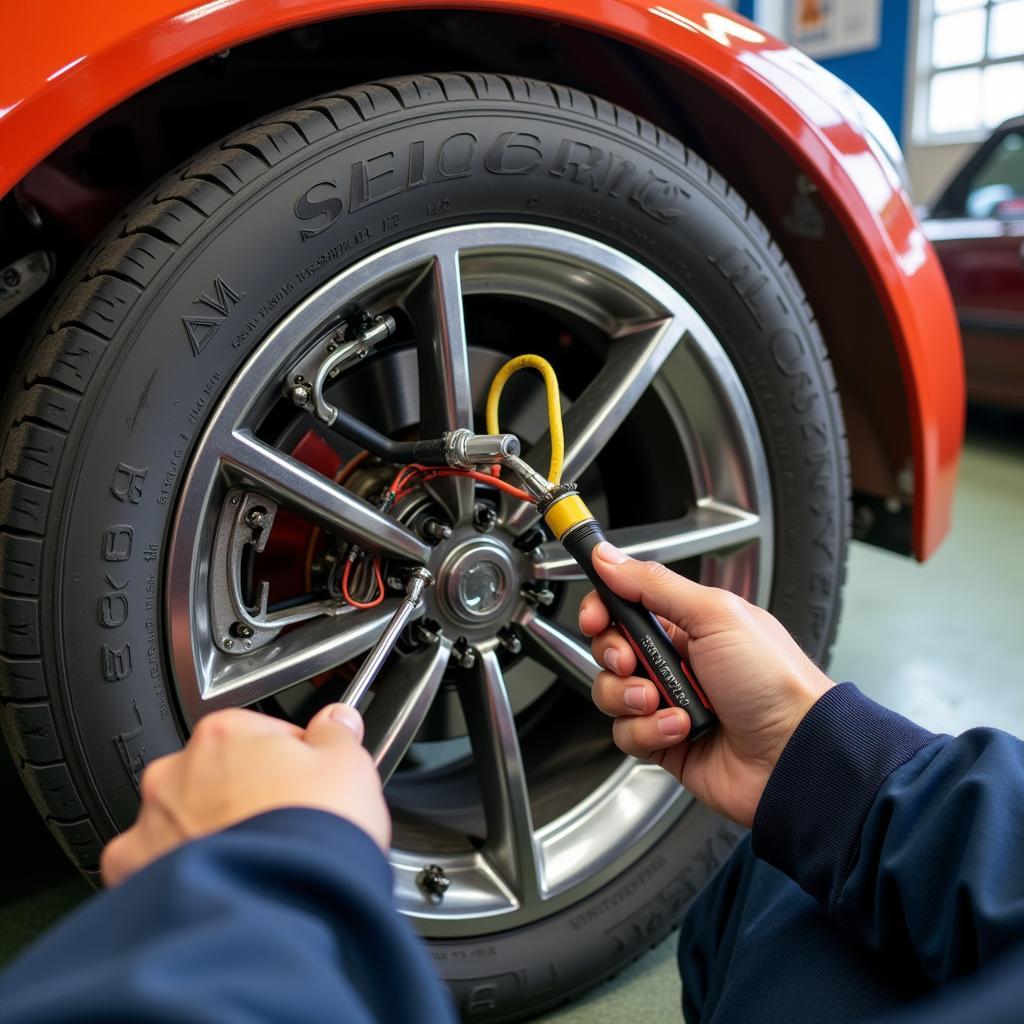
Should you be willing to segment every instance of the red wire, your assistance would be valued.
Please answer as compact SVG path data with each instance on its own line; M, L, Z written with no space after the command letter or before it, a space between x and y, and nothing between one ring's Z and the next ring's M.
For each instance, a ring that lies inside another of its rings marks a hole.
M413 464L400 471L392 484L391 490L395 495L396 502L407 495L411 491L412 487L439 477L465 476L495 487L522 501L529 502L533 500L528 493L491 474L472 470L448 469L429 467L418 464Z
M346 602L358 609L371 609L382 603L385 596L385 592L381 568L381 561L379 557L374 557L373 565L376 587L376 597L367 602L361 602L354 599L349 592L349 578L354 562L346 562L342 575L341 587L343 596Z
M445 477L464 476L492 486L520 500L528 502L532 500L528 493L506 482L496 475L470 470L436 468L417 464L412 464L401 467L389 487L396 503L408 495L416 486L434 479ZM372 562L377 595L371 601L356 601L348 589L354 562L347 562L342 573L341 588L344 601L358 609L370 609L382 603L386 594L382 576L381 561L378 555Z

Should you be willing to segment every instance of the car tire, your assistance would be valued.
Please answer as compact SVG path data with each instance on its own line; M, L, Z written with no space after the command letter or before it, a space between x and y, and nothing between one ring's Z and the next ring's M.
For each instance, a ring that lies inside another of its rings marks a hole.
M491 74L438 74L393 79L320 97L233 134L171 174L130 208L69 276L14 373L2 407L5 421L0 469L0 689L4 732L38 808L73 861L94 880L103 843L133 822L144 764L181 747L188 735L171 672L162 587L174 510L194 446L220 397L263 338L331 275L392 243L450 226L502 221L542 225L579 234L628 255L677 287L715 332L749 398L770 472L774 569L767 604L814 659L824 664L835 636L849 535L849 474L842 419L826 348L798 283L763 224L724 179L672 136L614 104L562 86ZM467 1020L503 1021L537 1013L614 973L668 933L740 832L692 804L668 830L623 871L571 906L517 929L430 940L429 949Z

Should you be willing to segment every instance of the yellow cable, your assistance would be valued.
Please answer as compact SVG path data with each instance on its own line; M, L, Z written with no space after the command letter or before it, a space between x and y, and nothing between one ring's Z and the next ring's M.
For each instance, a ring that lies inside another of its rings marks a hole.
M547 398L547 408L551 441L551 454L547 480L555 484L560 483L564 456L564 439L557 377L550 363L542 357L531 354L524 354L508 361L500 368L493 380L487 397L486 410L486 427L489 434L500 434L498 422L498 405L503 388L513 374L524 368L535 368L543 377Z

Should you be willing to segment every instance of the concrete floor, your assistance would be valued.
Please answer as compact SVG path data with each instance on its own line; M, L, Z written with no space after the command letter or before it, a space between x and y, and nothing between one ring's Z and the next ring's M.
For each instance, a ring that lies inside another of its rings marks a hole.
M1024 415L974 414L971 419L955 506L953 531L937 554L925 566L861 544L853 547L842 622L831 668L833 678L853 680L870 695L935 730L955 733L976 725L993 725L1024 736L1024 600ZM82 898L85 889L50 849L46 835L25 812L22 794L0 782L5 808L24 821L32 856L26 859L25 846L0 845L0 963ZM680 994L673 937L614 979L571 1006L542 1017L544 1024L615 1024L624 1020L679 1021Z

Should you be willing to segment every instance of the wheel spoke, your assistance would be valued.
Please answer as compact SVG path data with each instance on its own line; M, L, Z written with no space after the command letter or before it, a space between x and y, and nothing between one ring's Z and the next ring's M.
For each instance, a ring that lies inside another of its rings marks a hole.
M497 655L492 651L481 655L475 670L460 680L459 693L468 728L483 799L487 831L487 840L484 853L522 904L535 902L541 894L541 875L525 773L515 722Z
M425 274L411 289L406 299L406 309L415 326L418 352L420 416L420 433L422 438L433 438L460 427L473 429L473 407L458 251L454 249L444 249L435 256ZM435 482L435 490L458 520L466 518L472 513L474 488L471 480L464 478L451 478Z
M403 758L419 729L436 695L449 659L452 642L443 636L439 644L393 660L386 667L374 688L372 700L367 708L365 745L372 753L382 780L386 782Z
M250 654L229 656L218 653L212 657L207 678L198 706L192 710L194 720L218 708L250 705L340 665L366 651L375 643L395 611L398 601L392 598L373 610L354 612L346 611L337 616L324 617L285 634L273 642Z
M559 675L566 684L589 700L594 679L600 669L592 657L589 648L577 637L572 635L552 620L541 617L532 609L519 622L523 629L526 651L534 659Z
M563 420L565 440L563 479L574 482L590 466L641 398L682 336L675 317L666 317L637 327L613 342L603 367L567 412ZM538 514L532 505L521 504L509 517L509 526L520 531L537 520ZM550 437L546 435L529 453L526 461L544 473L550 456Z
M430 547L390 517L384 515L367 502L352 494L298 461L258 439L248 431L240 430L232 433L230 445L221 454L222 461L282 502L299 511L329 530L339 532L373 552L424 562L429 555Z
M669 563L692 557L711 554L763 539L763 522L757 515L706 500L681 519L608 531L608 540L634 558ZM553 542L541 546L539 557L533 567L534 576L541 579L585 580L585 574L559 543Z

